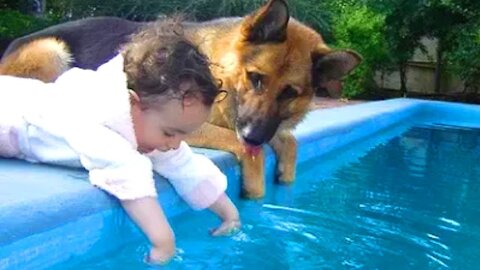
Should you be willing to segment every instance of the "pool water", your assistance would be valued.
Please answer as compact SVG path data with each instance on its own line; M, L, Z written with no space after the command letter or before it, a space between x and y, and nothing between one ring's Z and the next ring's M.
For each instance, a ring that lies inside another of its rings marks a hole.
M208 229L218 224L214 216L206 212L186 213L171 220L177 238L178 254L170 264L159 269L447 269L478 269L480 260L480 128L469 128L436 124L424 124L411 127L398 127L395 135L390 132L348 146L299 167L297 182L292 186L275 186L269 197L261 201L236 201L242 216L244 226L241 232L231 237L215 238L208 236ZM151 269L142 260L149 247L145 240L140 240L94 261L72 262L68 265L62 265L62 269Z

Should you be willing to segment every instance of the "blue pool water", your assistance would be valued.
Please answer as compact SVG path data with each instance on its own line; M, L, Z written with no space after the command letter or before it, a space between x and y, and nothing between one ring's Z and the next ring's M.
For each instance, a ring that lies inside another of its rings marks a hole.
M424 124L411 127L399 126L381 133L376 137L346 146L339 150L299 166L297 181L293 186L275 186L269 197L261 201L236 201L242 216L244 226L240 234L227 238L213 238L208 235L208 229L218 224L214 216L206 212L188 212L170 220L177 236L178 256L168 265L159 269L447 269L478 269L480 255L480 129L436 124ZM138 240L113 253L92 261L81 261L81 257L58 269L151 269L141 260L148 249L146 240Z

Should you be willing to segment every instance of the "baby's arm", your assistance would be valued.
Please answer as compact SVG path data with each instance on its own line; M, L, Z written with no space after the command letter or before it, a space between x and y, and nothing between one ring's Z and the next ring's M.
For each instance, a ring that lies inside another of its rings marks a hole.
M156 263L165 263L174 255L175 249L175 239L174 234L158 202L156 198L149 197L132 200L122 200L121 203L125 210L146 235L154 247L150 250L149 261Z
M237 231L241 226L239 215L238 211L236 207L225 193L223 193L216 202L212 204L208 209L213 212L222 220L222 224L217 228L212 231L212 236L222 236L229 235Z
M136 151L131 144L117 133L103 126L84 126L79 124L76 128L72 127L72 133L66 139L72 148L79 154L82 165L89 171L89 177L92 184L104 190L118 198L127 213L145 234L153 246L150 252L149 261L157 263L166 262L172 257L175 249L175 240L173 232L156 198L157 195L153 178L152 165L150 160Z
M240 224L238 212L235 206L225 193L227 185L227 181L226 177L212 161L205 156L193 153L189 146L183 141L178 149L165 152L156 151L150 155L153 165L154 170L169 180L179 194L193 209L200 210L208 208L218 216L222 221L222 225L212 233L215 235L224 235L233 228L238 228Z

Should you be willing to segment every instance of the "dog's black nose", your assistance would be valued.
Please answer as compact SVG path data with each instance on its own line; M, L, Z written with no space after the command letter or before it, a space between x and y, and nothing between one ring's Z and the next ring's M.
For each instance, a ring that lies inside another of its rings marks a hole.
M263 144L263 142L258 138L243 136L242 138L244 141L245 142L250 145L255 146L259 146Z
M266 121L256 121L252 123L242 124L239 120L237 127L241 127L239 130L239 134L244 142L252 146L260 146L270 141L276 132L280 121L278 117L271 117Z

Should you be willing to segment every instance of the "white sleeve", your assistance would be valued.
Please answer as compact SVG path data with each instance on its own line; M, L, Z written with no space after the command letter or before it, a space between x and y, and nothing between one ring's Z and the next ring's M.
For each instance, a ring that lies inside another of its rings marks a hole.
M185 142L181 142L179 149L164 152L156 151L149 155L152 161L154 170L161 175L168 179L180 196L193 208L198 210L206 208L212 205L225 191L227 187L227 181L226 177L216 165L207 157L203 155L194 153Z
M78 153L81 163L89 172L89 179L92 184L106 191L121 200L131 200L146 197L156 197L157 195L154 182L152 168L152 164L149 158L141 154L134 148L132 144L125 139L119 134L102 125L94 125L81 127L79 126L74 130L70 130L65 138L72 149Z

